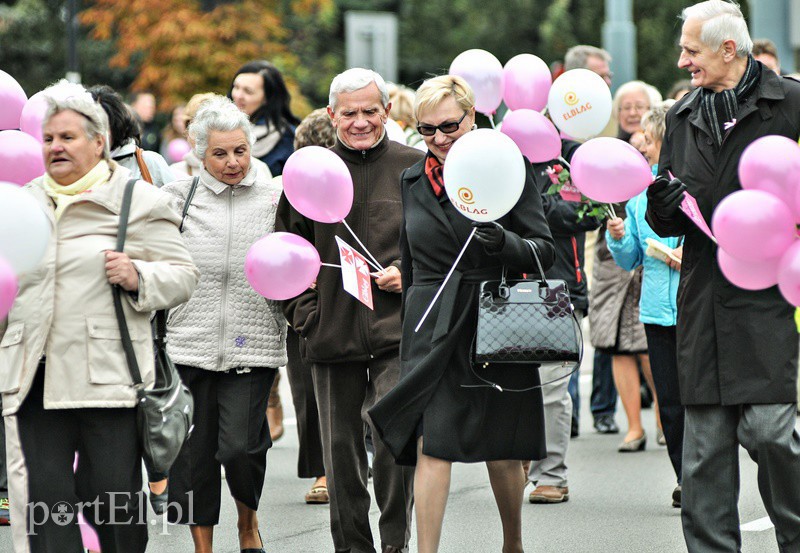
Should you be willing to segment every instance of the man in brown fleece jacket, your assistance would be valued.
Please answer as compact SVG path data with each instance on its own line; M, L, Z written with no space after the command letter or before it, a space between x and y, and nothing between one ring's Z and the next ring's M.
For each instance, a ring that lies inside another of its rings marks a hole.
M291 325L304 338L306 356L311 366L320 419L324 461L330 497L331 531L336 552L375 553L369 519L370 497L367 487L367 455L365 445L365 412L397 383L399 376L399 357L401 293L399 238L403 221L400 188L401 172L424 157L421 151L390 141L384 128L391 106L384 80L377 73L364 69L351 69L337 76L331 84L328 112L337 131L337 141L331 150L343 159L353 177L354 203L346 221L386 271L373 280L373 312L344 291L340 271L323 267L315 287L284 303L284 312ZM388 450L376 439L373 466L374 488L380 512L381 552L386 553L405 551L410 536L413 470L396 465ZM324 262L337 263L340 255L335 236L357 246L343 223L332 224L318 223L297 213L283 196L279 204L276 229L296 233L314 244Z

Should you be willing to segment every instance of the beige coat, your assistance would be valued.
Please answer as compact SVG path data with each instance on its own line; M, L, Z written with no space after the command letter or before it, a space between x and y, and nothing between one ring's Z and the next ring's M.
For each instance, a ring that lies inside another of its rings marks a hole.
M115 248L123 190L131 174L128 170L112 162L112 176L109 182L84 195L86 199L67 207L56 225L53 203L42 188L42 177L32 181L25 188L38 200L54 227L44 259L39 268L20 276L20 292L6 320L0 323L0 391L3 395L3 415L15 414L30 389L41 356L47 357L44 390L44 406L48 409L103 407L134 407L136 396L125 359L113 305L111 288L106 277L104 252ZM171 206L170 196L140 180L134 189L125 249L140 275L138 298L123 292L123 306L143 380L149 388L154 382L153 348L149 320L152 311L177 305L186 301L194 290L199 275L178 231L179 216Z

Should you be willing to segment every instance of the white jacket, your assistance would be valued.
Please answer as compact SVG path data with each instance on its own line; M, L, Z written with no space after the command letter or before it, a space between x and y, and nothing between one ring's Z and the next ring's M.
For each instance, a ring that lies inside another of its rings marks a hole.
M190 252L201 273L199 285L189 301L171 311L168 321L168 352L174 362L213 371L222 371L240 367L280 367L286 363L286 324L278 302L265 300L251 288L245 277L244 264L247 251L256 240L273 231L277 206L281 191L259 164L251 164L250 170L239 185L230 186L217 180L204 169L183 226L183 237ZM162 190L175 196L175 208L181 213L193 179L185 178L166 185Z
M39 267L20 276L20 291L6 320L0 320L0 391L3 395L3 415L13 415L27 396L42 355L47 355L44 389L44 408L51 409L102 407L134 407L136 397L121 343L110 287L106 276L104 251L115 249L122 196L131 172L112 161L112 178L66 208L57 223L54 216L54 205L43 189L41 176L25 187L37 200L54 226L44 259ZM179 215L172 209L170 197L146 182L139 180L134 189L124 250L141 276L137 299L123 292L123 307L142 378L148 388L154 383L154 362L150 323L150 311L172 307L186 301L194 289L198 275L178 230Z

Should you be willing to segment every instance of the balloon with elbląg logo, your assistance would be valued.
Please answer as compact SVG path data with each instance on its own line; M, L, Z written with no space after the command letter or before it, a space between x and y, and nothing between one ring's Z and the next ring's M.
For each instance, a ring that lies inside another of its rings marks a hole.
M518 147L511 138L497 131L488 129L479 129L465 134L455 142L448 153L443 172L446 193L453 204L463 215L474 221L485 222L497 220L509 212L516 204L522 194L526 177L525 161Z
M549 92L547 105L550 118L563 133L577 139L587 139L596 136L602 132L610 120L612 109L612 99L609 87L601 77L592 71L585 69L574 69L564 73L553 82Z

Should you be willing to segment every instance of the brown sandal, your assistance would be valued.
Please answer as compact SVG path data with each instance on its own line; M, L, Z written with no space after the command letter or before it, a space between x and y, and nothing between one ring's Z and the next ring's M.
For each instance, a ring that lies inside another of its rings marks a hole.
M329 496L327 486L323 485L321 486L316 486L312 487L310 491L305 495L305 502L308 504L329 504Z

